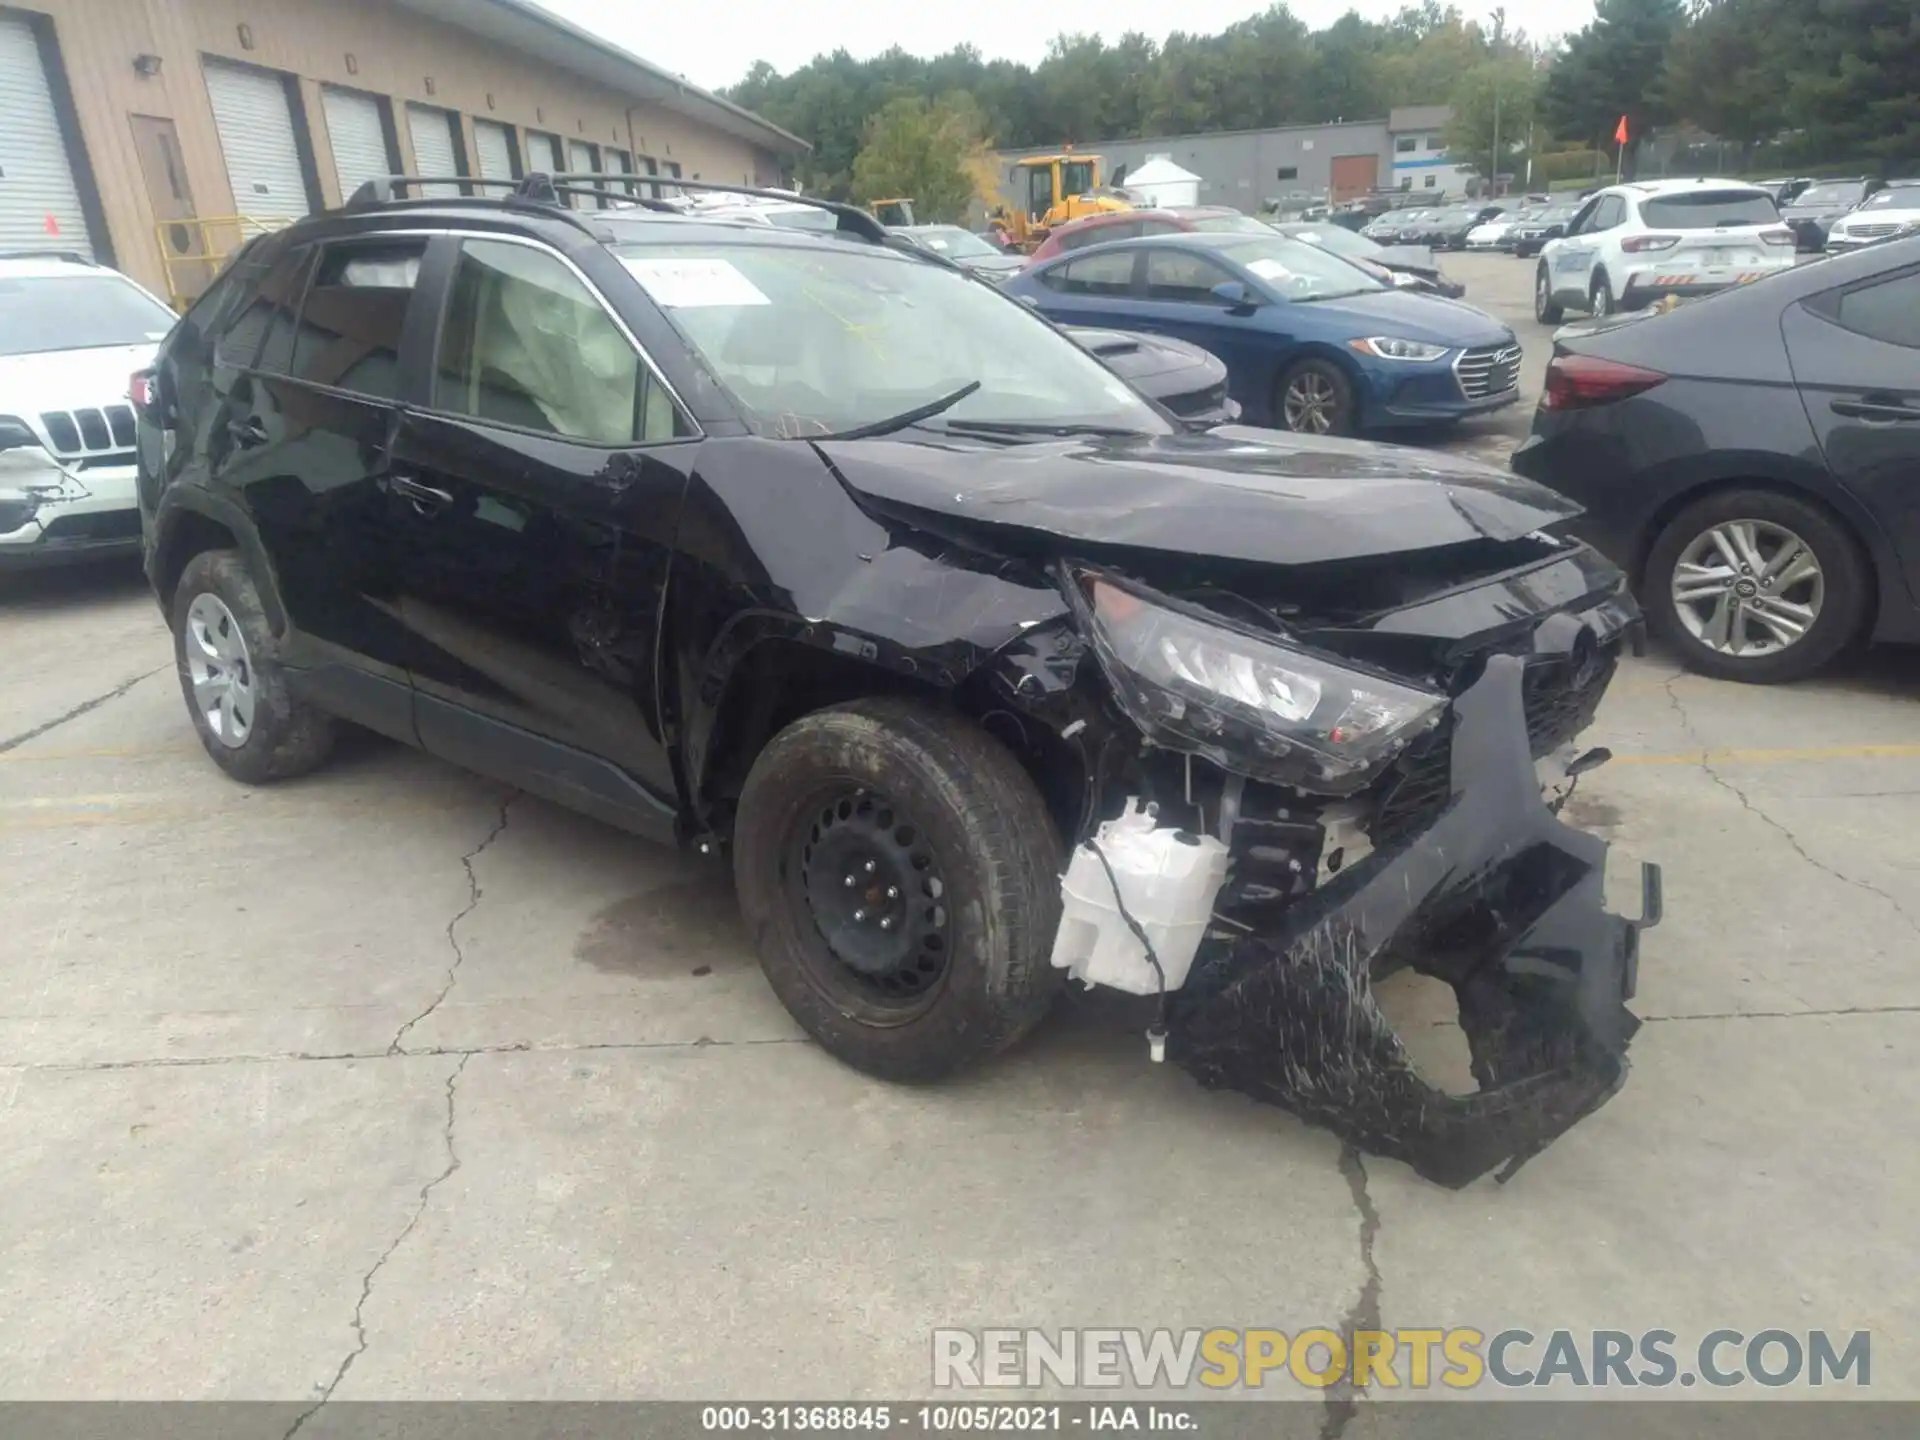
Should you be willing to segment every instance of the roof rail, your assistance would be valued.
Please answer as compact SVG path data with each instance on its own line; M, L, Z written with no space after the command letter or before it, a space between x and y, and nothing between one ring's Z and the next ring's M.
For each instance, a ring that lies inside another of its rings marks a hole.
M15 250L0 250L0 260L61 260L97 268L100 262L84 252L53 248L31 248Z
M529 174L519 182L515 194L526 199L539 199L543 193L580 193L601 194L645 205L649 198L614 187L647 186L705 193L730 194L808 206L834 214L839 220L838 230L878 243L886 243L890 235L875 217L858 207L799 194L765 188L662 176L590 173ZM662 203L646 208L674 209Z

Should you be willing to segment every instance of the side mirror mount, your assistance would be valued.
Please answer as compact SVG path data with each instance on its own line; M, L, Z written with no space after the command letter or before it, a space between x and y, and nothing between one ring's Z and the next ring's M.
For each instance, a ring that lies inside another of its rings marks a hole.
M1242 281L1226 281L1211 287L1210 294L1226 303L1231 313L1250 314L1264 303L1264 298Z

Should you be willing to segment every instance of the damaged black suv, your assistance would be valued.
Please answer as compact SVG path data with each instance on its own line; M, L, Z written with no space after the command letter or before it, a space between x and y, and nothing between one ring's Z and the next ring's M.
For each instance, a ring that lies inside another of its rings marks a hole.
M263 783L313 770L349 721L638 833L726 855L768 979L794 1017L835 1056L881 1077L927 1080L1005 1047L1039 1022L1066 976L1052 961L1069 858L1094 848L1100 826L1142 801L1168 843L1224 846L1225 879L1203 899L1204 938L1176 989L1114 878L1115 912L1162 984L1154 1042L1201 1079L1276 1102L1451 1184L1525 1158L1614 1093L1624 1074L1639 926L1658 911L1655 870L1637 922L1602 907L1604 844L1555 818L1570 777L1605 756L1573 749L1640 621L1618 571L1553 528L1573 507L1530 482L1417 450L1182 424L1023 306L844 207L822 205L837 229L809 232L692 216L565 177L534 176L505 198L396 199L388 185L251 244L181 321L136 389L146 569L173 630L182 692L207 753L231 777ZM1454 986L1480 1091L1448 1097L1422 1080L1372 1001L1371 979L1408 964Z

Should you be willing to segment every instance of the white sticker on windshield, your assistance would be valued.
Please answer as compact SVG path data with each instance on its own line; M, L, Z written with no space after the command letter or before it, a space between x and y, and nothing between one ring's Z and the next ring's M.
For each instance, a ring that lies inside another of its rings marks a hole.
M656 302L666 308L730 307L770 304L770 300L737 267L723 259L669 259L625 258L623 262Z
M1247 269L1264 279L1285 281L1294 278L1293 273L1281 262L1268 258L1258 258L1247 263Z

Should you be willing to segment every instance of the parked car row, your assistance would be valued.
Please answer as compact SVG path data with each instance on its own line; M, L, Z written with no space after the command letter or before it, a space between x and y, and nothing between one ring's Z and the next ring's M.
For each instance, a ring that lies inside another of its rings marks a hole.
M1920 230L1920 180L1891 180L1859 177L1812 182L1783 204L1782 217L1794 232L1797 248L1804 253L1841 250Z

